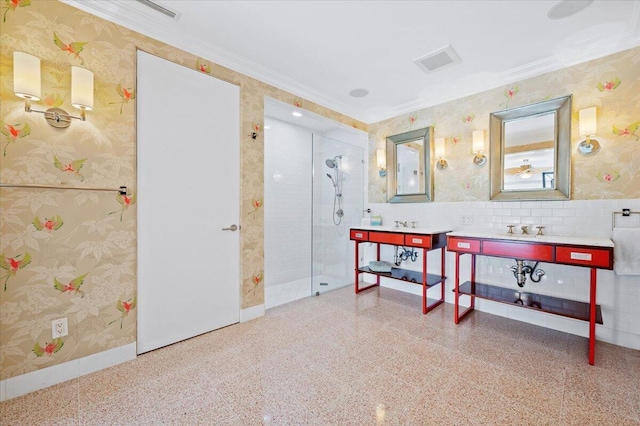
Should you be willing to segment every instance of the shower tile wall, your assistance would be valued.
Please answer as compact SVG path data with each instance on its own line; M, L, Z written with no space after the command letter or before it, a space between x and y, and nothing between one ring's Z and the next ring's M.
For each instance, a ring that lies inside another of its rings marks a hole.
M612 212L627 208L636 211L640 210L640 199L625 200L596 200L521 202L467 202L395 205L385 204L370 204L373 211L382 215L384 224L392 224L394 220L418 221L421 227L448 227L455 230L491 230L504 233L507 224L544 225L546 235L563 235L588 236L612 238ZM599 270L598 276L597 298L602 307L604 324L597 327L597 339L640 350L640 276L618 276L612 271ZM585 268L541 263L539 267L547 272L540 283L527 282L525 290L588 302L589 270ZM476 306L481 310L547 327L586 336L588 323L478 300ZM515 262L511 259L503 259L479 256L477 264L477 281L516 288L515 279L509 269ZM453 280L455 276L454 256L451 252L447 257L447 301L452 303ZM415 293L420 292L420 287L408 285L398 281L383 280L383 285ZM639 217L624 218L617 216L616 226L627 227L640 227ZM428 256L429 271L435 273L439 271L438 253L433 253ZM462 256L461 279L469 279L469 256ZM403 268L420 270L420 257L416 263L403 263ZM383 245L382 256L387 259L394 254ZM470 216L472 225L462 225L462 216Z
M309 277L311 269L311 195L312 175L310 171L312 160L311 144L312 136L311 131L270 118L267 123L270 127L266 132L264 153L265 157L265 286L268 287ZM311 290L309 282L309 295Z
M322 141L314 144L314 165L316 176L313 193L314 201L314 291L321 291L325 288L319 285L319 281L328 282L327 289L331 289L351 283L354 264L351 244L342 242L349 241L349 227L359 225L362 217L364 184L363 148L336 141L326 137L315 136L314 141ZM338 226L333 223L334 198L334 190L330 179L324 175L328 173L333 175L333 171L326 166L325 160L342 154L341 167L342 189L342 208L345 214ZM339 133L326 133L342 140L354 140L354 135L343 135Z

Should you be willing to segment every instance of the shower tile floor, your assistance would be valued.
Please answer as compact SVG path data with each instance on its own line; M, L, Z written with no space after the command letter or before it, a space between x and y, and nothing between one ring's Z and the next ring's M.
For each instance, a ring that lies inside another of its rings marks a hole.
M426 315L421 314L421 297L385 288L373 288L356 296L350 287L269 309L265 317L231 326L142 355L138 359L0 404L0 417L2 425L64 424L69 425L383 425L640 425L640 351L597 342L595 367L587 364L587 339L476 311L457 326L453 323L453 305L445 304Z
M324 276L314 276L313 281L314 285L314 289L312 294L311 281L309 277L302 279L265 287L265 309L269 309L273 307L278 306L307 297L319 291L321 294L345 286L346 284L337 279ZM320 283L326 283L329 285L320 285Z

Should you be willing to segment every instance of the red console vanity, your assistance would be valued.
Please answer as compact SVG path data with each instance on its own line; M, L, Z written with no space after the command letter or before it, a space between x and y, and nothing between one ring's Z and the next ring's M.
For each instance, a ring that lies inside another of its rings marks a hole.
M597 269L613 269L613 242L609 239L560 236L504 235L476 232L459 232L447 233L447 250L455 253L456 263L454 319L456 324L466 315L474 309L475 297L524 307L589 322L589 363L593 366L595 357L595 323L603 324L600 306L596 304ZM590 268L590 286L589 303L581 302L531 293L520 288L508 288L475 282L475 267L476 255L490 256L535 261L546 263L571 265ZM471 254L471 280L460 284L460 255ZM470 295L470 305L461 314L459 303L460 295Z
M424 314L444 302L445 260L446 234L449 230L437 230L414 228L391 228L375 226L355 227L350 229L350 239L355 242L355 280L354 287L356 293L380 285L380 277L402 280L422 285L422 294L423 298L422 309ZM418 272L394 267L390 272L374 272L367 266L359 266L359 244L364 242L376 243L376 260L380 260L380 244L408 247L421 249L422 272ZM441 249L441 271L440 275L427 274L427 251ZM427 298L427 289L438 284L441 288L439 299L429 304ZM376 275L376 283L361 288L359 276L364 273Z

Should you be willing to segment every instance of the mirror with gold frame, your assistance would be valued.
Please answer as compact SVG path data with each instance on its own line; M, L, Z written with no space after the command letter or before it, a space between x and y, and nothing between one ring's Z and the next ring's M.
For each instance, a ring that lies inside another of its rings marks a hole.
M433 171L431 163L433 157L432 146L433 130L430 126L425 128L387 137L386 143L388 203L397 203L427 202L433 200Z
M491 200L506 201L529 200L565 200L570 198L571 118L571 95L490 114L491 167Z

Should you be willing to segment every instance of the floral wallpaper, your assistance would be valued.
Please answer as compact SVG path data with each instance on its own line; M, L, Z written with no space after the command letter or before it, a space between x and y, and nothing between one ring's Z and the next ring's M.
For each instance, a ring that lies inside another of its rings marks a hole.
M640 79L637 74L640 63L640 47L521 81L370 125L369 144L369 202L386 203L386 180L379 177L374 156L376 148L384 148L385 137L428 126L434 126L434 137L445 137L447 169L434 171L435 201L483 201L489 199L489 169L488 165L479 167L472 164L472 131L485 129L485 155L489 149L489 116L493 112L572 94L572 199L617 199L640 198ZM598 127L597 138L602 146L599 152L587 156L576 153L580 139L578 135L578 110L592 106L597 106Z
M263 240L263 97L269 96L366 131L367 125L173 47L151 39L57 1L37 0L5 0L0 11L3 20L0 32L0 182L11 184L36 184L115 188L124 185L130 189L129 195L105 192L59 189L0 189L0 379L5 379L130 343L136 340L136 169L135 152L136 48L213 76L238 84L241 89L241 281L241 309L264 303ZM87 112L87 122L75 120L68 129L57 129L47 125L41 114L25 113L23 100L13 95L13 51L22 51L39 57L42 62L42 101L33 104L34 110L60 106L72 114L78 114L70 104L70 66L82 66L94 72L94 110ZM51 339L51 320L67 316L69 323L69 336Z

